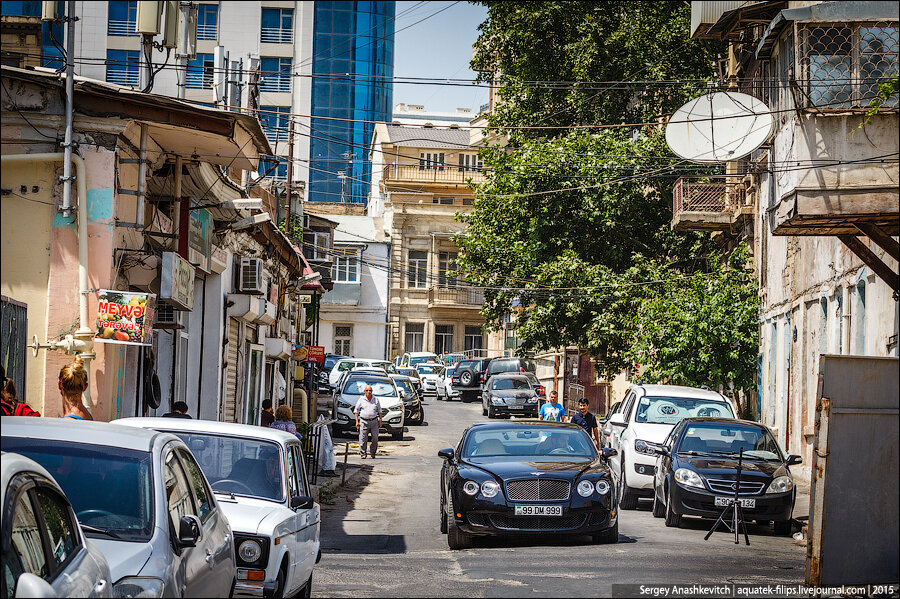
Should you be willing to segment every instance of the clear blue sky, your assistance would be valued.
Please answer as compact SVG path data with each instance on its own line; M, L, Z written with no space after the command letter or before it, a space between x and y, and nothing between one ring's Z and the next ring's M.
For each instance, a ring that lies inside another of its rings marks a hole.
M488 8L463 2L455 2L446 0L420 2L405 0L397 0L396 7L394 63L394 75L402 77L427 77L474 80L476 74L469 69L473 45L479 35L477 28L486 18ZM395 83L393 93L394 104L403 103L424 105L427 111L442 112L452 112L458 107L469 108L476 112L480 106L488 101L488 93L485 88L402 84Z

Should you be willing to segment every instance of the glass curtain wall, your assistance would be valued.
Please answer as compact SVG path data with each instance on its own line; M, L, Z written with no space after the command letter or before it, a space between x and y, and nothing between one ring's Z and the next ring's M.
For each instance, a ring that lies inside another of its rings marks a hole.
M371 164L368 159L368 149L374 129L374 121L390 121L392 104L393 44L395 1L316 1L315 6L312 81L312 137L310 147L309 197L311 201L366 203L371 179Z

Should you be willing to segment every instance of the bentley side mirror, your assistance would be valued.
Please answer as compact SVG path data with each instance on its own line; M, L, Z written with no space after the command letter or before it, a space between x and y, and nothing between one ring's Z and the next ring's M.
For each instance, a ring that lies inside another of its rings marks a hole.
M202 526L197 516L191 515L186 515L181 517L179 522L178 545L181 547L194 547L201 537Z
M290 509L309 509L313 507L314 501L312 497L306 496L292 496L290 500Z
M447 449L443 449L438 452L438 456L443 459L448 461L453 459L454 455L454 451L451 447Z
M615 456L619 453L616 449L608 447L601 448L601 455L604 459L608 459L611 457Z
M802 457L799 455L797 455L792 454L787 456L786 464L790 466L791 465L801 464L802 462Z

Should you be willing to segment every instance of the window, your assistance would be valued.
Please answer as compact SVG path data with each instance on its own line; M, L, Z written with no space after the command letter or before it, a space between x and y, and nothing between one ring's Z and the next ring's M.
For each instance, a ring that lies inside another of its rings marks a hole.
M352 325L344 324L334 326L334 350L337 355L351 355Z
M447 205L454 205L454 197L436 197L432 199L434 204Z
M408 323L406 324L405 339L405 348L406 352L419 352L423 351L424 337L424 323Z
M106 81L119 85L124 85L137 86L139 83L139 74L140 64L139 51L117 50L107 50L106 75Z
M169 451L166 456L163 473L167 506L171 521L177 534L179 530L181 517L188 515L196 515L187 479L173 451Z
M457 287L457 278L452 277L447 274L455 268L455 262L458 256L458 252L439 252L439 286L444 287Z
M287 162L275 157L273 158L262 158L259 163L258 170L258 176L263 177L270 178L277 181L285 181L287 178Z
M218 11L218 5L214 4L200 4L198 8L197 35L197 40L217 40Z
M867 106L877 95L879 84L898 73L898 47L900 43L900 34L896 23L862 24L842 24L804 25L800 32L801 64L807 83L807 105L832 109ZM897 97L885 102L884 107L897 107Z
M175 375L173 401L187 402L188 363L189 349L189 337L185 330L189 330L189 323L190 311L184 311L181 315L181 322L185 329L177 331L173 331L175 334L176 344L175 353L176 371Z
M264 43L293 43L293 9L277 8L263 8L261 20L261 34L260 41Z
M129 1L123 1L113 0L108 3L108 18L107 35L112 36L138 36L136 29L136 22L137 2L133 0Z
M214 505L211 492L208 487L200 468L192 455L182 449L178 449L177 451L187 473L189 482L193 488L198 504L198 515L202 523L205 522L208 517L213 511Z
M866 355L866 284L865 279L861 279L856 286L856 305L853 314L854 342L855 346L854 355Z
M427 285L427 251L416 251L410 250L408 254L408 287L413 288L425 288Z
M291 73L292 63L291 58L271 57L262 57L260 60L260 90L264 92L291 92Z
M435 353L441 354L444 353L451 353L453 350L453 345L454 325L435 325Z
M211 89L212 87L215 64L213 54L197 54L195 59L189 61L186 71L186 88L191 89Z
M5 589L4 597L14 597L16 584L20 575L27 572L45 579L50 577L50 570L46 560L40 532L40 527L28 492L23 492L17 498L11 521L10 530L9 550L3 552L3 574Z
M302 495L299 476L298 475L298 466L296 456L289 446L287 449L287 463L288 479L289 497L294 497Z
M300 495L309 496L310 494L308 490L308 481L305 468L304 457L300 445L291 445L291 452L294 456L294 461L297 466L300 488Z
M261 110L259 114L259 119L261 126L269 141L273 143L286 140L289 127L289 120L290 106L260 106Z
M359 261L358 250L348 249L341 251L336 249L333 259L332 279L336 282L342 282L355 283L359 282Z
M480 171L483 167L483 162L478 155L459 153L459 165L458 169L460 172L471 171Z
M331 247L330 238L330 233L326 232L318 232L314 231L303 233L304 254L309 260L324 261L329 260Z
M431 170L435 169L440 170L444 170L445 164L445 153L420 153L419 166L419 170Z
M51 546L52 569L56 569L66 562L80 544L80 539L73 525L67 503L56 491L43 487L39 487L34 490L39 509L42 514Z
M481 326L475 325L476 326L466 325L465 328L465 350L479 350L484 348L483 341L483 335Z

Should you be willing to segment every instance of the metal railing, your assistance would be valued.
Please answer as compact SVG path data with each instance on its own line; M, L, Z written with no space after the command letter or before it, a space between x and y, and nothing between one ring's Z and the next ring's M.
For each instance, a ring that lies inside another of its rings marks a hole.
M484 302L484 289L465 286L451 287L445 287L435 286L428 289L428 304L435 304L456 305L473 306L481 306Z
M139 72L136 68L132 70L108 69L106 75L106 81L114 84L126 86L135 86L139 85Z
M731 177L729 181L724 178L705 178L706 180L693 180L683 177L676 181L673 191L673 212L676 216L683 212L699 212L720 213L731 212L740 206L744 205L745 191L742 184Z
M260 41L263 43L293 43L293 30L285 28L261 28Z
M287 75L267 74L262 77L260 81L260 89L264 92L290 92L291 76Z
M197 40L217 40L217 25L197 25Z
M130 21L110 20L108 22L107 35L112 36L138 36L136 29L136 21Z
M419 182L454 183L463 184L470 178L476 183L484 182L484 174L479 170L468 169L451 165L445 165L441 167L433 165L424 166L416 165L401 165L391 164L384 167L383 176L385 180L397 180Z
M186 74L185 84L188 89L212 89L213 77L212 72L203 72L188 70Z

